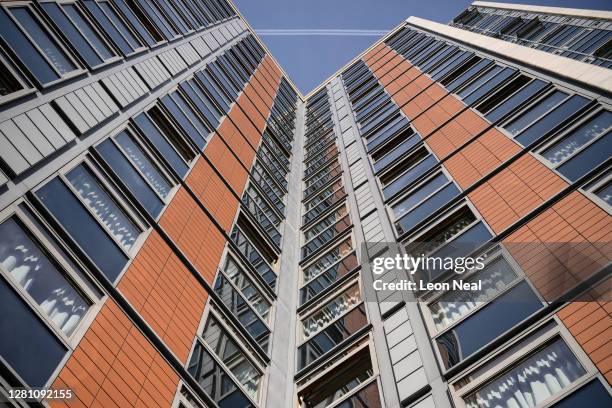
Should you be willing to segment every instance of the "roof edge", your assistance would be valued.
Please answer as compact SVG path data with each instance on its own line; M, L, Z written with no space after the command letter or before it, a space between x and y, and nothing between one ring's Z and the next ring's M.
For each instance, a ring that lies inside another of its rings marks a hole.
M531 48L495 38L417 17L411 17L406 20L409 25L466 45L473 48L482 50L490 54L499 56L505 59L514 61L521 65L541 71L554 77L559 77L569 83L577 83L586 88L609 94L612 93L612 70Z
M540 6L521 4L514 4L497 2L479 1L474 1L471 6L512 10L548 14L562 15L565 16L612 20L612 12L603 10L579 9L558 7Z

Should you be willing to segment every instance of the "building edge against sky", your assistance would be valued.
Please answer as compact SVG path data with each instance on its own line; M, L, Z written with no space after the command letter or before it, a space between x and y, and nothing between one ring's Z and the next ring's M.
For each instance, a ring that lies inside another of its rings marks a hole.
M446 25L411 17L303 98L230 3L216 1L1 2L0 62L3 66L0 130L0 331L0 394L7 396L14 387L48 387L73 390L73 398L27 403L40 406L287 407L361 406L366 407L609 406L612 371L610 299L610 104L612 37L610 13L478 2ZM489 243L486 268L467 277L489 282L484 294L467 300L449 292L379 294L370 300L368 261L396 241L404 251L440 251L457 242ZM552 243L579 242L580 263L564 257Z

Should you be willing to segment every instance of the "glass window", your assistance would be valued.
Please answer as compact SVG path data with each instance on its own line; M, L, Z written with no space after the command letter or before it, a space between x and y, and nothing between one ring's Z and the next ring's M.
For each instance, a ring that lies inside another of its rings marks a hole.
M392 209L396 220L406 213L415 206L419 204L427 198L431 194L449 182L449 179L442 173L440 173L413 191L407 196L397 203L392 206Z
M400 132L400 138L394 138L385 146L391 149L383 156L379 159L373 164L373 168L376 174L377 173L383 170L388 166L395 163L407 154L407 152L419 143L421 139L419 135L414 133L410 127L408 131ZM376 154L379 154L380 150L377 150ZM374 157L373 153L372 157Z
M595 407L603 407L610 404L610 395L606 388L603 385L601 381L595 379L563 399L563 400L553 405L554 408L563 408L586 407L590 406Z
M353 392L353 390L372 378L373 372L371 361L367 347L354 355L340 366L335 368L333 372L326 373L321 379L299 393L300 398L303 402L303 406L310 408L324 408L333 405ZM380 397L378 391L376 382L374 381L353 395L349 397L336 406L340 407L371 408L381 408Z
M355 253L351 245L351 240L349 239L337 246L320 257L313 263L303 269L303 279L306 283L300 290L300 302L303 304L313 298L339 279L355 269L358 265L358 261Z
M399 234L402 234L412 229L419 223L456 197L459 193L459 189L451 182L449 182L428 197L424 199L421 203L414 207L397 221L396 222L396 228Z
M254 242L236 225L235 225L230 237L237 246L239 250L247 260L260 275L269 286L273 289L275 289L276 279L276 274L262 254L261 250L256 247L252 242Z
M538 79L533 80L521 89L514 93L518 84L529 78L521 75L509 84L477 107L476 109L483 113L488 120L493 123L509 113L520 105L533 99L535 94L541 91L547 84L547 83ZM509 95L511 95L506 100L501 99Z
M128 55L143 47L143 44L136 37L128 26L111 4L107 1L84 0L84 3L88 10L93 14L95 18L104 28L106 32L115 43L124 55Z
M451 324L469 314L477 308L483 306L494 297L507 289L509 284L515 281L519 276L503 256L499 256L487 263L484 268L464 280L466 282L481 282L483 289L477 292L471 291L462 292L458 291L450 291L444 294L435 301L429 305L429 307L436 330L440 331L451 325Z
M303 338L307 338L311 337L318 332L354 307L362 301L360 290L358 285L356 284L347 289L327 303L313 314L302 320L303 331L302 332Z
M512 76L517 70L508 67L504 68L496 66L481 77L465 88L461 90L458 94L463 100L466 105L470 106L491 91L495 89L503 82Z
M602 201L608 205L612 206L612 172L609 168L603 175L599 177L594 181L585 186L583 189L590 192L596 196Z
M89 257L107 277L113 283L128 261L127 255L121 250L116 242L106 233L104 229L85 208L81 202L74 196L70 190L59 178L55 178L35 193L72 238Z
M420 147L411 153L402 160L394 167L380 175L380 180L383 186L383 194L385 199L389 199L412 183L436 165L437 161L433 155L424 147Z
M9 16L5 9L0 8L0 34L5 42L9 45L23 63L34 75L39 82L44 85L60 79L60 74L24 34Z
M126 251L129 251L135 244L142 230L134 224L95 177L84 165L80 165L75 168L66 174L66 178L74 188L81 200L91 211L106 228L106 229Z
M199 86L193 78L184 82L179 85L180 87L190 99L193 104L197 107L200 112L206 119L212 128L216 129L219 125L223 113L218 110L215 105L208 96Z
M517 141L526 146L540 139L551 131L558 127L562 124L575 117L576 113L581 110L592 101L579 95L573 95L543 116L526 129L516 136Z
M171 126L168 120L156 106L146 112L134 117L134 121L143 134L177 173L180 177L184 177L189 169L188 165L195 157L195 153L173 126Z
M10 8L10 12L45 54L61 75L74 70L77 68L70 60L66 53L62 51L57 43L43 28L28 7L16 7Z
M511 368L475 391L463 397L467 408L485 408L493 406L514 406L535 407L545 400L560 393L574 383L587 372L584 369L573 353L561 338L557 338L548 344L511 367Z
M200 385L209 396L221 407L249 407L253 405L251 401L241 390L231 377L227 373L226 368L221 366L204 345L197 340L187 367L188 371Z
M156 5L149 0L128 0L128 4L132 3L132 7L136 9L135 1L139 4L147 15L150 20L158 27L168 40L173 39L179 36L178 32L176 30L172 24L168 21L164 14L158 9Z
M555 90L549 94L513 119L502 126L505 129L514 136L518 134L530 124L556 106L568 96L566 93L559 90Z
M3 334L0 338L0 355L19 375L30 387L44 387L66 354L67 349L60 341L44 324L8 284L4 279L0 278L0 330Z
M542 303L526 281L522 281L511 289L470 316L436 339L436 342L446 368L450 368L471 355L499 336L511 329L543 307ZM501 320L499 316L505 316Z
M4 60L0 54L0 103L4 101L11 98L7 96L26 89L25 85L19 77L14 72ZM6 97L8 98L1 98Z
M178 13L176 11L167 0L158 0L156 4L160 5L163 10L166 14L172 21L176 27L178 27L180 31L184 34L188 33L188 32L192 31L185 21L183 20L182 16Z
M131 22L138 33L145 41L150 48L165 40L158 30L153 22L149 19L138 5L132 0L117 0L115 3L116 5L126 18L127 20Z
M13 281L27 293L31 299L55 326L68 336L70 336L90 307L90 302L86 300L45 252L40 245L26 231L16 219L12 217L0 224L0 265Z
M612 113L607 111L601 111L581 125L545 149L540 154L552 164L556 166L558 171L569 179L575 181L583 175L609 158L610 154L610 129L612 126Z
M168 180L164 177L144 151L127 131L123 131L115 137L117 145L109 138L95 148L129 190L153 217L157 217L164 205L164 201L170 193L172 186Z
M224 272L230 281L237 287L258 313L264 320L268 321L270 315L269 313L271 306L270 302L265 299L261 292L253 283L241 266L229 255L225 263Z
M180 92L176 91L162 97L161 101L172 117L176 120L183 130L196 145L202 150L206 144L206 139L211 132L205 122L200 118L196 112L186 100Z
M230 335L221 325L216 318L211 315L208 320L202 336L205 342L215 353L218 357L239 382L248 395L255 401L259 401L262 378L262 374L251 362L246 355Z
M442 83L451 93L465 84L472 78L489 69L489 65L493 64L492 60L475 57L459 68L451 75L443 80Z
M211 95L216 103L226 115L229 110L229 106L232 102L225 93L219 91L218 87L212 79L207 71L199 71L195 73L195 75L205 88L209 95Z
M339 344L364 327L368 322L364 304L362 302L351 309L346 313L321 329L318 333L314 334L298 347L298 370L301 370L321 357L330 351Z
M91 68L116 56L115 54L108 46L75 4L62 4L60 10L60 5L53 3L42 3L43 7L60 28L63 34L67 36L72 43Z

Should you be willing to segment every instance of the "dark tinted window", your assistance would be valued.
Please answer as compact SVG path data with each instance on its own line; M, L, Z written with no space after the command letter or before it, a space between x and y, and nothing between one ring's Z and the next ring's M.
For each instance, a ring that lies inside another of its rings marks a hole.
M33 387L43 387L68 351L43 323L37 318L33 312L5 281L0 277L0 330L3 334L0 338L0 354L23 379L29 385Z

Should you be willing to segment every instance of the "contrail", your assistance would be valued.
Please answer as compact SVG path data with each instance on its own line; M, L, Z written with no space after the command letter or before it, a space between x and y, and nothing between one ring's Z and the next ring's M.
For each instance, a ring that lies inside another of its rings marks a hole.
M386 34L388 30L377 30L355 29L255 29L256 33L261 36L380 36Z

